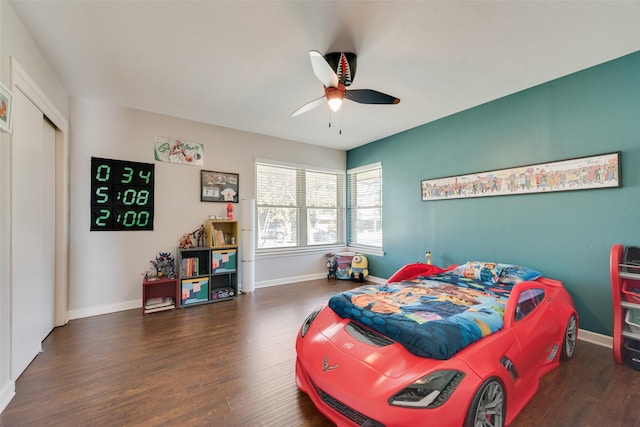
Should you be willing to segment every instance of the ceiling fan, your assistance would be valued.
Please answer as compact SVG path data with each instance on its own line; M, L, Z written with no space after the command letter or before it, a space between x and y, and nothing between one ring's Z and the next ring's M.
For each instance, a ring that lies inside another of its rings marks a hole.
M349 52L333 52L323 55L313 49L310 53L310 59L314 73L324 86L325 95L305 104L292 113L291 117L296 116L308 111L324 103L325 99L332 111L337 112L340 108L344 98L363 104L398 104L401 99L370 89L360 89L346 90L351 85L355 76L357 61L357 55Z

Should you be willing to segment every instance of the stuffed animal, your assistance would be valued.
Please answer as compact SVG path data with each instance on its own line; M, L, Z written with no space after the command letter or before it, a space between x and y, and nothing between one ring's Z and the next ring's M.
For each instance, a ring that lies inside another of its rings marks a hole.
M326 266L328 270L327 278L330 279L336 279L337 266L337 262L333 253L328 253L325 255L326 259Z
M352 280L363 282L367 278L369 274L368 267L368 261L365 255L357 254L352 258L351 264L351 268L349 270L349 274Z

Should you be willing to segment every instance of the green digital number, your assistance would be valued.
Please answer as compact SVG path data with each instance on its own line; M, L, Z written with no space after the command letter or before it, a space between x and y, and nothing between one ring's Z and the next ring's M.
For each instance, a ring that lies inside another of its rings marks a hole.
M121 222L124 227L131 228L137 227L138 228L143 228L149 225L149 219L151 218L151 214L147 211L142 211L138 212L134 211L127 211L123 213L118 215L118 222Z
M108 193L109 187L102 186L104 187L100 187L96 188L96 196L100 197L96 199L96 203L105 203L107 202L109 197Z
M133 178L134 169L130 167L124 167L123 176L123 180L122 178L121 183L126 184L131 182Z
M145 210L140 212L133 210L129 210L117 215L117 222L121 222L122 225L127 228L143 228L147 226L149 222L151 215L149 211Z
M106 209L100 209L100 215L96 218L95 223L98 226L103 227L107 225L105 221L110 217L111 213L111 211Z
M149 222L150 214L148 211L142 211L138 213L138 215L136 223L138 227L145 227L147 226Z
M108 181L110 177L111 168L110 166L105 164L102 164L97 167L96 172L96 180L102 182Z
M149 197L149 190L141 190L137 191L133 189L128 189L123 193L122 203L127 206L135 205L140 206L144 206L148 203Z
M136 198L136 190L132 189L127 189L124 193L122 201L124 205L131 205L135 202Z
M136 204L139 206L144 206L148 203L149 195L149 191L147 190L140 190L138 193L136 200Z
M151 174L151 170L147 170L146 172L142 170L140 170L138 175L141 178L145 181L145 184L149 184L150 182Z
M134 211L129 211L125 212L124 217L122 223L125 227L133 227L136 223L137 217L137 213Z

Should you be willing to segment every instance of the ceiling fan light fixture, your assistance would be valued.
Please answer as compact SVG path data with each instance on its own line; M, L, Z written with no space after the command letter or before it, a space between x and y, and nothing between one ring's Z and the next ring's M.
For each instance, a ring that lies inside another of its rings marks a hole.
M329 106L333 112L337 112L340 108L342 104L345 92L344 85L339 84L338 88L325 88L326 96Z
M340 108L342 104L343 100L341 97L336 96L328 99L328 104L331 109L333 112L337 112Z
M345 97L351 101L361 104L378 104L387 105L400 103L400 99L375 90L367 89L356 89L347 91L346 87L351 85L355 76L357 54L346 52L331 52L323 56L320 52L313 50L309 53L314 74L324 87L325 95L305 104L290 115L297 116L322 104L326 101L333 112L339 112Z

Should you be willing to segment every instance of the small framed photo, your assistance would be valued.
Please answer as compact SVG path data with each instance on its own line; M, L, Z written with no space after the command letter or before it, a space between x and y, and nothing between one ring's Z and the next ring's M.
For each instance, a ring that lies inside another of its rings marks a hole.
M239 174L201 170L201 201L206 202L228 202L237 203L239 195Z
M13 110L13 96L11 92L0 82L0 130L11 133L11 129Z

